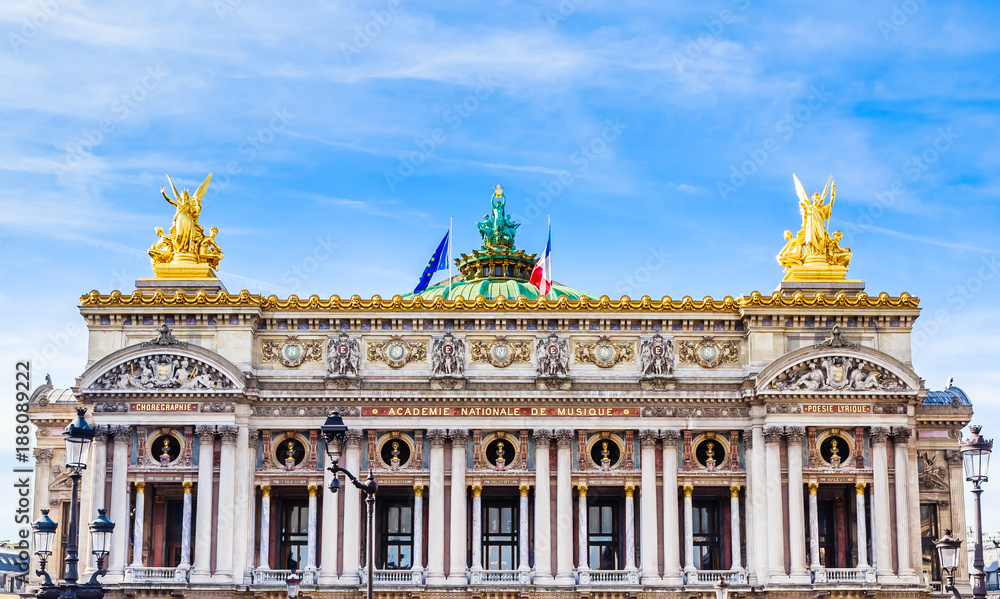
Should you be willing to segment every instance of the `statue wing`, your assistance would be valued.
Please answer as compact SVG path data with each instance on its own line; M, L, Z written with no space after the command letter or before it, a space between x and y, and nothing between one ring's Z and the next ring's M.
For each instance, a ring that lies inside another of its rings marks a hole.
M176 188L171 179L169 176L169 174L165 173L166 176L171 187L174 197L179 200L180 197L178 192L177 192Z
M197 189L195 192L194 197L200 200L205 194L208 186L212 177L211 171L203 182Z
M797 194L800 199L804 202L809 203L809 197L797 176L793 172L793 178Z
M831 175L824 189L820 199L820 204L824 201L828 191L829 191L831 183L832 183L832 175Z

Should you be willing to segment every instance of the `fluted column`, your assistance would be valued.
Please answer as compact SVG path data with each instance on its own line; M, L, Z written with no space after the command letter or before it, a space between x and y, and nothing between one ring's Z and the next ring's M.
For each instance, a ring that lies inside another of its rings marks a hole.
M234 549L233 551L235 506L235 447L239 432L238 426L233 425L220 425L217 430L221 437L218 512L217 540L215 544L216 558L216 566L212 581L223 583L233 583L233 567Z
M663 528L664 568L663 581L666 585L679 586L684 583L680 573L679 528L678 499L677 468L677 441L680 436L680 431L667 429L659 432L662 444L663 480L663 512L664 524Z
M572 484L571 480L572 458L571 448L574 437L573 431L569 429L562 429L556 432L557 442L557 512L556 516L557 536L556 558L557 566L555 585L573 585L575 581L573 573L572 528Z
M641 430L639 434L641 445L640 455L641 469L641 516L642 528L640 537L642 573L641 582L645 584L655 584L660 582L658 562L658 543L657 536L658 532L656 494L656 473L655 462L657 431L653 430Z
M213 489L213 471L215 426L209 425L200 425L195 428L199 439L199 451L197 513L198 528L195 532L195 555L194 566L191 576L191 582L196 583L208 582L211 577L211 554L213 531L212 519Z
M107 461L106 425L96 425L95 429L96 435L92 447L92 457L89 468L89 481L86 487L81 508L81 522L85 527L97 514L97 510L106 508L105 503L105 492ZM90 575L96 568L96 559L90 551L89 540L89 534L82 534L81 539L81 557L85 556L87 566L84 573Z
M635 526L634 495L635 489L634 485L625 485L624 489L625 495L625 570L632 571L636 570L635 541Z
M343 523L344 527L343 542L343 573L340 580L344 584L352 586L361 583L360 548L363 541L361 537L361 491L355 488L350 484L344 484L340 487L344 493L344 512ZM345 435L346 450L344 454L345 463L344 467L351 472L360 475L361 441L363 437L363 431L356 429L349 429Z
M112 537L108 575L103 578L102 582L111 583L123 581L128 539L128 523L129 491L127 478L128 466L128 455L131 438L130 426L116 425L113 429L114 440L111 495L110 499L111 507L110 519L114 522L122 524L115 527Z
M756 457L753 452L753 428L743 430L744 458L746 481L746 485L744 489L744 518L746 534L745 552L746 556L744 563L747 574L748 585L759 586L756 569L754 540L755 530L755 525L752 507L753 472L753 459Z
M451 500L450 555L448 576L447 580L449 584L462 585L467 584L468 580L466 575L467 563L467 493L465 476L466 472L466 449L468 434L467 429L450 429L449 434L452 444L451 475Z
M182 519L181 544L181 556L175 579L180 580L187 580L187 574L191 567L191 543L192 521L192 490L193 484L190 480L182 482L183 494Z
M886 427L877 426L871 428L872 457L873 473L873 509L874 521L873 542L875 553L876 576L880 578L884 577L888 579L894 576L891 559L891 541L893 534L890 517L887 447L887 437L889 432Z
M910 495L908 475L909 455L909 449L908 445L911 429L904 427L893 427L895 491L896 517L896 539L898 576L912 578L911 582L916 582L916 574L911 563L910 535L911 531L909 509Z
M692 572L697 569L694 564L693 541L693 506L692 501L693 489L693 485L687 484L683 486L684 500L684 568L685 572Z
M520 495L519 502L519 526L518 530L519 550L519 570L526 571L530 570L529 539L529 512L528 499L529 485L519 485L519 491Z
M858 555L858 562L856 567L861 568L865 568L869 567L868 556L867 521L865 502L865 491L866 483L860 482L855 484L856 490L856 517L857 521Z
M247 567L253 558L247 554L252 552L252 538L250 534L253 528L252 517L253 504L251 497L253 486L253 470L250 460L248 446L256 447L256 429L251 437L249 427L239 425L234 450L233 521L232 578L235 583L242 584L247 580L246 573Z
M534 543L534 558L535 572L534 581L536 585L552 584L551 539L550 503L551 485L549 459L552 431L544 429L533 431L535 443L535 480L536 484L534 524L535 528Z
M801 584L808 584L811 580L806 565L805 530L805 523L802 468L802 442L806 432L803 426L790 426L786 427L787 441L788 483L788 504L790 559L791 568L790 577L792 583Z
M266 570L270 568L269 546L270 542L270 501L271 485L261 485L261 491L262 495L261 502L260 533L260 538L258 568Z
M328 491L333 475L329 470L325 470L324 477L322 509L322 527L324 535L321 540L321 564L317 584L322 585L330 585L336 583L338 579L338 546L339 520L337 495ZM418 515L414 512L414 524L416 524ZM415 535L414 545L416 548L418 542Z
M475 571L482 570L482 512L481 495L482 489L481 485L471 485L472 501L472 564L471 569Z
M423 485L417 484L413 486L414 494L413 519L413 553L411 561L412 565L411 569L416 572L422 571L423 565Z
M751 577L756 579L758 585L766 584L770 570L769 527L767 504L767 492L768 486L766 448L763 426L754 425L745 440L749 455L748 472L748 520L753 530L752 542L748 542L748 547L752 547L752 566L754 571Z
M578 563L577 567L578 571L585 571L589 570L588 542L588 514L587 497L588 487L585 485L577 485L578 499Z
M784 540L783 501L781 491L780 443L784 432L783 427L770 426L764 429L767 477L768 477L765 499L768 535L768 583L788 581L784 564Z
M144 492L146 483L143 481L137 481L134 483L136 492L133 522L133 553L131 567L142 567L143 563L142 559L143 555L143 539L145 500Z
M445 583L444 561L444 443L447 435L445 430L433 429L428 431L427 435L430 445L429 468L429 506L428 521L431 525L428 529L428 557L427 572L425 581L427 585L440 585Z
M740 510L740 500L739 502L740 489L740 485L730 485L730 489L731 537L731 570L742 570L741 541Z
M818 506L817 495L819 484L814 482L808 483L809 495L809 526L810 548L810 569L815 572L819 571L823 568L819 556L819 538L818 515Z

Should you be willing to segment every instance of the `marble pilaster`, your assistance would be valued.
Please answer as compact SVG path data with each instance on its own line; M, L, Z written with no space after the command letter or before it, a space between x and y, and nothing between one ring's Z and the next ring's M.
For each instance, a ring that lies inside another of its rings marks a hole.
M819 484L814 482L808 483L809 497L809 528L810 550L810 569L814 572L821 570L822 566L819 559L819 538L818 515L818 504L817 495Z
M188 572L191 568L191 543L193 502L192 501L192 490L193 484L190 480L182 482L183 493L182 516L181 547L181 558L175 576L175 580L186 580Z
M625 485L624 489L625 495L625 571L636 571L635 538L635 522L634 499L635 489L634 485Z
M858 562L856 567L861 568L865 568L869 567L868 554L867 522L865 502L865 491L866 483L855 483L856 491L856 516L858 547Z
M133 522L133 553L131 567L143 567L143 542L144 534L145 488L146 482L137 480L134 484L136 493L135 498Z
M413 540L412 571L419 572L423 570L423 493L424 487L419 484L413 485L414 495L413 518Z
M482 502L481 498L482 488L480 485L471 485L472 501L472 564L471 569L477 571L483 569L482 564Z
M693 489L693 485L687 484L683 486L684 500L684 570L687 572L692 572L697 569L694 564L693 541L693 506L692 501Z
M731 528L730 532L731 542L731 570L742 570L741 541L740 510L740 485L730 485L730 512L731 516L730 521Z
M270 497L271 489L270 485L261 485L261 495L260 538L258 567L265 570L270 568L270 558L269 554L270 536Z
M305 569L305 584L314 583L317 569L317 545L318 511L318 500L317 496L319 488L318 485L308 485L308 520L307 543L307 557Z
M578 499L578 548L577 571L585 571L589 570L588 539L588 514L587 497L588 487L585 485L577 485Z
M528 501L529 485L519 485L519 526L518 530L519 552L519 570L526 571L530 570L529 537L529 511Z

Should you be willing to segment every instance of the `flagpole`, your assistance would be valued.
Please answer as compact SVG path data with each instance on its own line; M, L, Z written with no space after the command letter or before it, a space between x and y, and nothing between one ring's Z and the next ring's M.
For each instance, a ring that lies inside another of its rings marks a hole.
M552 276L551 261L551 251L548 257L549 276L549 280L552 281L550 288L546 294L547 299L552 292L554 285L554 277ZM551 234L551 215L547 215L548 223L548 242L550 242Z
M450 219L448 241L448 246L449 254L448 258L449 286L449 290L448 299L454 299L452 296L452 269L453 261L452 256L453 234L453 216L451 214Z

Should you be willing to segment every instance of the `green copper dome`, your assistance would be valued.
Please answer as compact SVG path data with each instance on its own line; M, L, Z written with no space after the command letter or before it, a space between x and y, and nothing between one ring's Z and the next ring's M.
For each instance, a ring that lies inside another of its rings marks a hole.
M432 299L439 296L445 299L453 299L460 296L466 299L474 299L481 296L488 300L493 300L501 296L512 300L522 296L529 300L540 298L540 290L529 281L537 256L515 248L515 234L519 224L513 221L505 210L506 201L502 186L497 186L491 199L491 213L486 215L477 225L482 238L482 249L472 250L471 255L462 254L455 262L461 274L452 279L450 288L447 280L427 288L418 294L408 293L403 298L409 298L419 295L426 299ZM572 288L554 282L548 299L564 297L570 300L576 300L586 295Z

